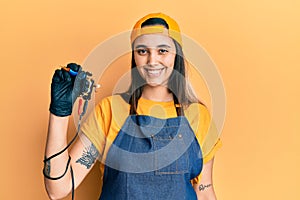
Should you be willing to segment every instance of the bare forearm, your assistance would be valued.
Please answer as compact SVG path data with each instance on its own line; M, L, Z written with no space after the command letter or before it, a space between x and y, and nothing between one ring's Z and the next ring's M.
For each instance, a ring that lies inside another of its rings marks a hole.
M210 183L206 183L208 184L198 184L194 186L194 189L197 195L197 199L200 200L215 200L217 199L214 191L213 185Z
M215 200L217 199L215 193L213 185L213 181L212 174L213 168L214 158L212 159L203 165L203 168L201 174L200 182L194 185L194 189L197 195L197 199L200 200Z
M45 154L45 158L48 158L53 155L62 150L67 144L67 132L69 117L58 117L50 113L49 119L49 123L47 139L46 146ZM46 188L48 194L51 199L56 199L61 198L65 196L69 193L71 189L71 185L70 166L69 166L65 175L61 178L57 180L53 180L46 178L44 179ZM66 169L69 157L68 150L50 160L45 162L45 167L44 171L48 176L53 177L58 177L64 174Z

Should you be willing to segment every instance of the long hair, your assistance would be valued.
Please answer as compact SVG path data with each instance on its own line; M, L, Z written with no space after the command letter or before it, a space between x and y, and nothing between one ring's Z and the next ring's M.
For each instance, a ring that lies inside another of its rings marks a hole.
M168 89L170 93L172 93L176 110L178 116L184 115L183 109L190 105L192 103L199 103L204 104L198 100L192 88L187 80L187 76L186 65L181 45L177 41L173 39L174 44L175 42L176 53L173 70L169 78L168 83ZM139 73L134 59L134 49L132 43L131 76L131 83L127 93L129 96L130 111L130 115L134 115L138 113L137 112L138 101L142 94L144 86L146 83ZM163 19L159 18L150 18L143 23L142 26L155 25L162 25L168 29L168 24Z

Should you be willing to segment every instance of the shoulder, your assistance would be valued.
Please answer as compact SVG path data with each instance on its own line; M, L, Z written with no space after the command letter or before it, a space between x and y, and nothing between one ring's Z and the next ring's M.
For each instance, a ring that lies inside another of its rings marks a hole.
M198 103L191 103L185 110L185 116L187 119L192 129L196 135L202 138L203 137L207 134L208 130L212 120L211 121L211 117L210 113L208 109L205 105Z
M191 103L185 110L185 116L190 120L206 120L210 118L210 113L207 107L204 105L200 103Z

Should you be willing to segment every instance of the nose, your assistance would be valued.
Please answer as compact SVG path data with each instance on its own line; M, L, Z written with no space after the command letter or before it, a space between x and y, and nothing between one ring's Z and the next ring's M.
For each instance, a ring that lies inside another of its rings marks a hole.
M158 64L159 60L159 57L155 50L150 50L149 55L148 53L148 57L147 64L150 65L154 65Z

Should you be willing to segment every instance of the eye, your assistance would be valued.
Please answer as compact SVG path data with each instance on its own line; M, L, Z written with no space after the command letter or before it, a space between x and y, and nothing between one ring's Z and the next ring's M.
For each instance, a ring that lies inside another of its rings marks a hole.
M167 49L159 49L159 53L161 54L165 54L169 52Z
M147 54L148 51L145 49L137 49L136 51L139 55L143 55Z

